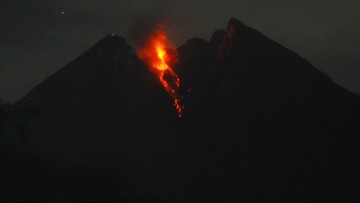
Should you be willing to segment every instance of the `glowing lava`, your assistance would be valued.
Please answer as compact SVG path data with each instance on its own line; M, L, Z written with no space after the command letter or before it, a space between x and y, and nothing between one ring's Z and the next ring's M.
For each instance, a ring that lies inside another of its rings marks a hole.
M172 98L174 101L174 106L178 113L178 117L181 118L183 114L183 108L184 108L182 95L178 91L180 87L180 80L177 74L172 70L171 65L176 64L175 49L173 49L173 56L169 52L170 48L172 48L171 44L168 43L167 36L163 30L163 26L158 26L158 29L146 38L146 40L143 46L139 47L137 51L139 58L143 60L151 69L158 77L162 85L166 91Z

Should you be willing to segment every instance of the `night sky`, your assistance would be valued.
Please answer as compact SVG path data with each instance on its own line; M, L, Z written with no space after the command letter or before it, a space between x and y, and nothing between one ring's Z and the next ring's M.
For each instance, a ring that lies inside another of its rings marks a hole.
M224 0L220 1L210 0L205 1L183 0L153 0L149 1L139 0L52 0L0 0L0 21L1 25L0 38L0 98L7 102L13 102L20 98L46 78L70 62L108 34L115 33L126 38L131 38L129 30L138 21L145 18L166 18L170 23L167 30L172 41L179 46L192 37L200 37L208 40L215 29L225 28L229 18L233 16L297 53L306 58L316 67L326 73L336 82L353 92L360 94L360 0L280 0L276 1L268 0Z

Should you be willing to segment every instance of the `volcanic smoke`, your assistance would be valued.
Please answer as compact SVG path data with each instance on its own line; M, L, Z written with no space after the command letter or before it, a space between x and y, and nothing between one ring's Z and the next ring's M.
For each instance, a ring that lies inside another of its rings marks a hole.
M177 61L177 55L176 51L173 47L168 41L168 37L164 31L164 25L158 25L155 30L147 36L145 41L142 45L138 47L137 52L138 57L142 60L149 66L150 70L154 72L157 76L167 93L171 96L174 101L174 106L178 113L178 117L181 118L183 114L183 110L184 106L183 101L183 97L178 91L180 87L180 80L177 74L173 70L171 66L175 65Z

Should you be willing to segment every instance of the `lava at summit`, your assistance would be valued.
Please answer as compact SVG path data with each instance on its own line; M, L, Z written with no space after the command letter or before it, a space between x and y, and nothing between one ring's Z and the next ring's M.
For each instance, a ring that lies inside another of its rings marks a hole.
M171 66L175 65L177 61L176 54L176 49L171 49L174 47L168 42L168 38L166 34L163 30L164 26L161 25L156 27L158 28L147 37L144 44L137 49L137 54L141 60L142 60L149 66L150 70L156 74L159 80L166 91L170 95L174 101L174 106L178 113L178 117L181 118L183 114L183 110L184 106L183 101L183 97L178 91L180 87L180 80L177 74L173 70Z

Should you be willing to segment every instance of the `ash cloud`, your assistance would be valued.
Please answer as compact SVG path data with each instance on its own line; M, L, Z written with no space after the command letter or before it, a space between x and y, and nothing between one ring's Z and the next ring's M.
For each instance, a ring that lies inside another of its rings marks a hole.
M144 45L150 35L158 31L168 24L169 18L168 16L157 11L151 11L138 16L135 18L128 28L128 34L127 38L130 44L134 46L134 47L138 47Z

